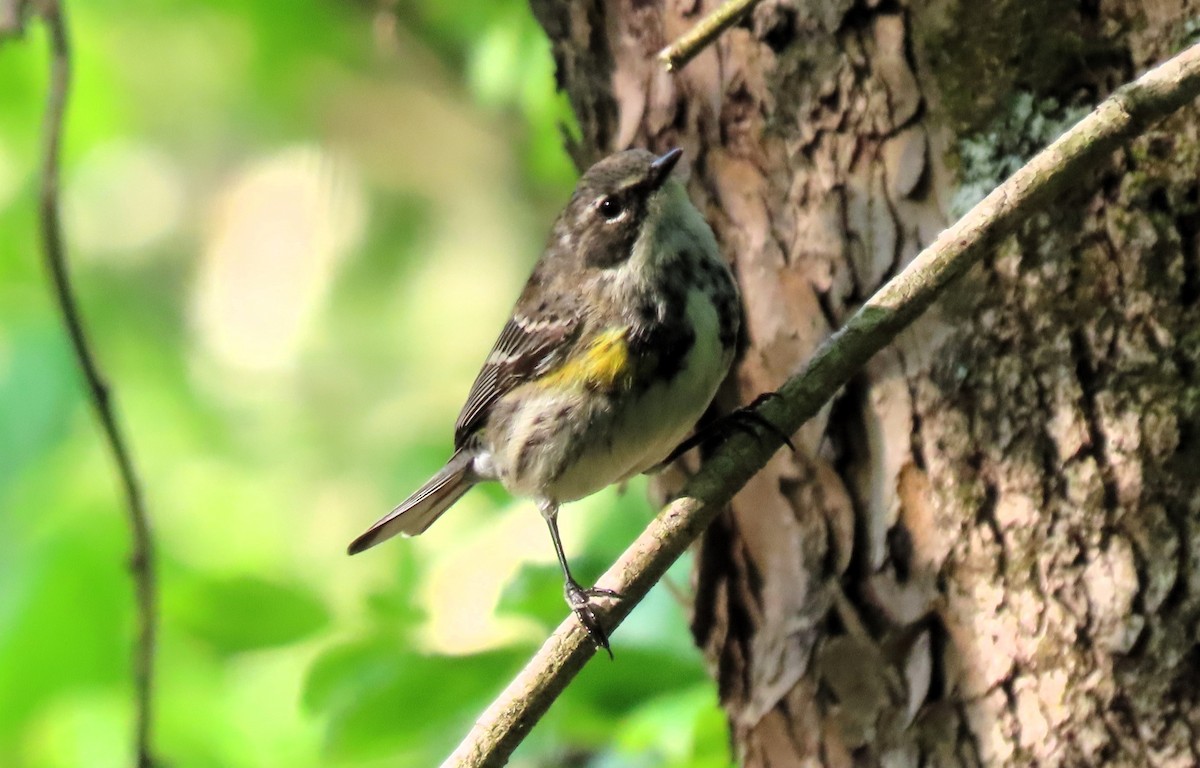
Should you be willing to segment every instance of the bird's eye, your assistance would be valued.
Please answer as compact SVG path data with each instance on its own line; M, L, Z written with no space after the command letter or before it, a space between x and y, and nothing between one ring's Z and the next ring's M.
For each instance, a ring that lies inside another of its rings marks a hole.
M623 211L623 207L619 199L613 196L609 196L603 198L600 202L598 208L601 215L606 219L611 221L619 217Z

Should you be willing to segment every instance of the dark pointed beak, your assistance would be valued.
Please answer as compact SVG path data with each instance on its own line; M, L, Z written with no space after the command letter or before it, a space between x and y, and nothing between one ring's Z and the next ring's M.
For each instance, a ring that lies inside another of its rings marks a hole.
M674 148L657 158L650 164L647 179L648 186L652 189L658 189L667 179L683 153L681 149Z

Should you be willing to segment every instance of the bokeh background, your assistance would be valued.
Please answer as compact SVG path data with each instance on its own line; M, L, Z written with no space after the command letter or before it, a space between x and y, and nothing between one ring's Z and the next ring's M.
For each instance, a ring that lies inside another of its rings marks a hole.
M171 766L435 766L566 611L549 537L536 510L495 488L475 490L427 534L348 559L345 543L435 471L450 451L453 419L576 176L560 140L573 118L554 86L549 46L521 0L277 3L264 0L67 0L76 64L63 161L65 221L74 276L93 341L131 439L158 536L161 596L156 748ZM0 45L0 765L15 768L130 766L132 594L126 566L129 537L110 458L101 444L49 292L36 237L36 178L47 65L45 30L35 23L23 40ZM729 766L726 726L686 626L687 562L680 564L615 636L616 662L595 658L518 753L514 766ZM651 514L643 482L566 507L563 532L581 578L592 579L632 540Z

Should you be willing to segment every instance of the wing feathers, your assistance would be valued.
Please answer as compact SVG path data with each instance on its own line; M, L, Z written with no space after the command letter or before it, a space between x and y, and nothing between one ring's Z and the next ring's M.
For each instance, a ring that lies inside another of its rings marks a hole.
M515 311L513 318L508 321L479 373L455 426L455 446L461 449L477 429L486 421L487 413L496 400L522 383L532 380L551 368L566 355L580 324L573 318L548 316L530 319Z

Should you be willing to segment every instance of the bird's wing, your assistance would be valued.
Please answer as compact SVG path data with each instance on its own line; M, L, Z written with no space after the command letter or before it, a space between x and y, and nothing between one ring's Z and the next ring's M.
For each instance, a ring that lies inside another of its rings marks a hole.
M501 397L521 384L534 379L552 369L567 356L577 337L582 323L576 314L541 314L531 317L521 313L521 301L501 333L478 375L455 425L455 447L462 447L485 422L491 406Z

